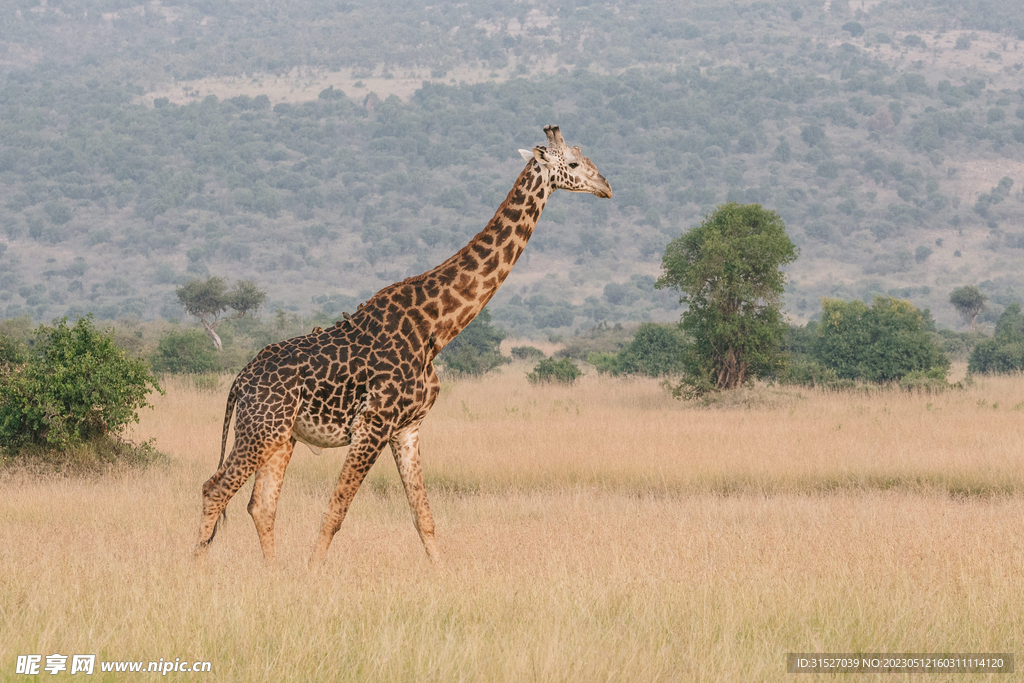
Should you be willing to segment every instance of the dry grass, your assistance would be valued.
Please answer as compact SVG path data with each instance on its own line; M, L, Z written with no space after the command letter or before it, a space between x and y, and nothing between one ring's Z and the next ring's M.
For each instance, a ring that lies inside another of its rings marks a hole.
M198 523L199 487L216 467L225 384L213 393L175 379L136 432L171 453L170 464L100 478L45 479L19 474L0 478L0 643L0 678L13 677L15 654L94 653L101 659L199 659L212 661L215 680L665 681L669 680L784 680L787 651L1013 651L1023 634L1024 466L1021 459L1024 386L1020 378L987 379L966 390L936 396L779 393L764 407L693 409L673 400L654 382L585 377L575 388L529 386L521 364L490 378L448 385L423 431L425 469L447 569L437 574L429 568L386 453L357 497L321 573L304 568L343 452L314 456L300 445L289 470L278 515L278 567L263 568L243 489L229 507L231 517L200 568L188 558Z

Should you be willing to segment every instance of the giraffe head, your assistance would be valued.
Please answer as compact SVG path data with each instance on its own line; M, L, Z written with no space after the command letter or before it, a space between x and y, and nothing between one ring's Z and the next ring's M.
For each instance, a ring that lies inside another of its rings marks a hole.
M549 185L554 189L561 189L572 192L590 193L602 198L611 198L612 190L609 184L589 158L585 157L578 146L570 148L565 142L557 126L546 126L544 130L547 136L548 145L536 147L532 150L518 150L526 161L536 160Z

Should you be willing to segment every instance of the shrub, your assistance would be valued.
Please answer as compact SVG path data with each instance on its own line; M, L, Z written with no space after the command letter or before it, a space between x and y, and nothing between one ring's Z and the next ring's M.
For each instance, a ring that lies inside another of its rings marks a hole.
M588 354L587 361L595 366L599 373L617 375L630 374L658 377L682 373L685 369L683 359L687 346L686 337L678 325L651 323L645 323L640 325L633 339L616 354L595 352Z
M685 335L678 325L671 325L652 323L643 323L638 329L636 335L629 345L618 354L619 374L637 374L655 377L682 373L684 369L683 357L688 345Z
M1011 303L1000 315L993 338L978 342L972 350L968 364L968 371L982 373L1010 373L1024 370L1024 316L1018 303Z
M571 358L564 358L559 360L551 359L541 360L535 367L533 372L526 374L531 384L556 382L572 385L583 373Z
M619 354L613 353L592 352L587 355L587 362L594 366L599 374L607 374L616 375L621 374L621 366L619 362Z
M128 358L113 342L113 333L96 330L90 315L69 326L66 318L58 321L55 327L40 326L36 332L36 344L23 363L0 367L0 448L12 455L24 447L34 444L49 449L65 449L118 432L131 422L138 422L138 409L148 406L147 397L151 390L162 391L143 361Z
M153 372L179 374L197 374L215 372L220 369L220 362L207 337L202 331L195 329L179 331L171 331L159 340L157 349L152 359Z
M945 372L934 369L930 371L916 371L909 373L902 378L899 383L901 388L911 392L924 393L940 393L956 385L950 385L945 378Z
M856 384L850 379L840 379L834 370L824 366L816 361L807 359L792 360L779 376L780 383L784 384L804 386L813 388L842 389L852 388Z
M944 377L950 361L929 335L930 317L917 309L909 302L888 297L876 297L870 308L861 301L823 300L823 318L817 326L811 355L818 363L833 370L839 378L875 382L897 381L916 370Z
M541 350L531 346L520 346L516 347L513 347L510 351L512 358L519 360L537 360L542 359L546 356Z

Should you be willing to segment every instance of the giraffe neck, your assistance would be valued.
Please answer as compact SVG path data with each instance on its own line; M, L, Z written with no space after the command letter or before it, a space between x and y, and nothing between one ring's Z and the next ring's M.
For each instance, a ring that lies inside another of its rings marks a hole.
M432 358L470 323L489 301L509 274L525 247L552 191L538 163L532 159L519 176L515 184L486 227L465 246L436 268L385 288L367 302L366 309L378 309L385 327L405 336L417 346L428 347L428 358ZM407 328L399 322L399 310L411 324Z
M520 174L515 184L484 229L472 238L468 244L438 267L425 273L424 277L438 285L439 293L436 298L440 306L440 316L432 328L437 352L462 331L484 308L510 273L530 238L552 191L548 185L538 163L532 159Z

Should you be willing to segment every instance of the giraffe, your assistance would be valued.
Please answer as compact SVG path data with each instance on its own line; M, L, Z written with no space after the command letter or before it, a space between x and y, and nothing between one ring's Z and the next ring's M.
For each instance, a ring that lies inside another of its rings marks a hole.
M557 126L545 126L547 145L518 151L528 163L487 226L464 247L434 269L386 287L333 326L265 347L235 378L226 401L219 468L202 486L202 516L195 556L203 557L231 497L255 473L249 506L266 562L274 562L274 520L284 475L297 441L314 449L350 446L328 505L309 564L320 566L357 490L385 445L390 445L421 541L431 562L439 564L432 516L424 487L419 455L419 427L438 396L440 383L431 361L483 309L516 264L551 194L557 189L611 198L611 186L578 147L568 147ZM231 451L225 458L230 422L235 412L235 436Z

